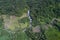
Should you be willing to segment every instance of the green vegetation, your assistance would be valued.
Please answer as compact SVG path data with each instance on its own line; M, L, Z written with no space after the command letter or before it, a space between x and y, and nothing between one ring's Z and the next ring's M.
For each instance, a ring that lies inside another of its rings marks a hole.
M0 0L0 40L60 40L60 0ZM28 22L31 20L29 20L27 12L29 9L30 11L30 16L32 19L32 25L31 23L32 27L32 28L29 27L30 23ZM40 30L38 30L39 32L33 32L36 31L37 29L38 29ZM37 28L35 29L36 26ZM40 29L39 29L39 27L40 27Z
M60 40L60 32L57 30L53 28L51 28L47 31L46 32L47 40Z

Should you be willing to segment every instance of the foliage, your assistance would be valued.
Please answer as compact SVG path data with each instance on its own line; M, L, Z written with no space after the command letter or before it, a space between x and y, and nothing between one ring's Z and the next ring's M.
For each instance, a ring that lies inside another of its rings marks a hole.
M32 17L32 25L33 25L33 27L37 26L37 25L41 25L41 24L49 24L50 25L50 23L51 23L52 19L57 18L58 19L59 18L60 19L60 16L59 15L60 15L60 6L59 5L60 5L60 1L59 0L29 0L29 1L27 1L27 5L28 5L30 11L31 17ZM51 31L50 34L49 34L49 30L48 30L48 34L45 34L45 35L49 35L50 36L50 35L53 35L53 37L51 38L47 36L48 38L47 38L48 40L59 40L59 38L56 38L56 39L52 39L55 38L55 35L53 31L56 31L56 29L54 30L54 28L50 29ZM59 35L59 32L56 32L57 35ZM41 32L41 33L45 33L45 31L42 29L44 32ZM41 40L43 40L43 38L45 38L46 36L45 37L43 37ZM33 33L30 36L31 37ZM41 34L41 35L44 35L44 34ZM35 38L31 40L34 40ZM28 33L30 33L29 31ZM44 39L44 40L46 40L46 39ZM36 34L33 34L36 35ZM60 36L57 36L60 37ZM51 33L52 32L52 34ZM57 24L58 25L58 24ZM56 26L56 25L55 25ZM40 26L41 27L41 26ZM44 27L44 26L43 27ZM54 26L53 27L54 27ZM60 27L60 26L59 27ZM40 29L41 30L41 29ZM46 30L47 31L47 30ZM52 30L53 30L53 31ZM29 34L28 34L29 35ZM34 36L33 36L34 37ZM40 36L39 36L40 37ZM42 37L42 36L41 36Z
M33 20L33 24L36 24L34 25L40 24L41 19L42 21L43 22L48 23L54 18L58 17L60 13L59 11L60 9L59 5L56 4L60 4L60 3L57 2L59 1L53 0L31 0L27 2L27 3L29 7L31 12L30 12ZM31 6L31 4L32 4L32 5ZM58 13L57 14L57 12L58 12ZM38 15L38 16L37 17L37 15Z
M60 32L57 30L53 28L51 28L47 31L46 32L47 40L60 40Z
M19 16L22 15L23 12L27 10L25 10L26 8L26 4L25 0L0 0L0 14L13 15Z
M8 33L8 31L5 30L3 30L3 23L2 23L3 22L3 19L0 19L0 29L2 29L0 30L0 40L20 40L21 39L21 40L46 40L45 38L47 37L47 40L60 40L60 35L59 35L60 31L59 30L60 30L60 22L58 21L58 22L54 23L54 25L52 25L50 24L52 20L52 19L57 18L58 19L59 18L60 21L60 0L0 0L0 15L7 15L10 16L10 15L21 16L22 14L26 13L27 10L28 8L30 10L30 15L32 17L32 26L35 27L38 25L48 24L52 26L53 27L47 30L45 30L43 29L45 26L40 26L41 29L40 30L42 31L40 33L33 33L32 30L29 29L28 27L27 30L25 32L23 32L19 29L18 33L16 30L15 33L13 33L11 35ZM29 26L29 21L28 21L29 19L27 17L19 20L18 20L20 23L28 23ZM28 35L26 36L26 34ZM27 32L25 33L25 32ZM45 33L47 33L45 34ZM27 36L29 36L27 37ZM36 36L38 36L36 37ZM42 28L41 27L42 27ZM11 38L12 37L12 38Z
M0 21L0 29L4 28L3 27L3 20L1 16Z
M18 20L19 23L27 23L25 22L29 23L29 19L27 17L23 17L25 18Z

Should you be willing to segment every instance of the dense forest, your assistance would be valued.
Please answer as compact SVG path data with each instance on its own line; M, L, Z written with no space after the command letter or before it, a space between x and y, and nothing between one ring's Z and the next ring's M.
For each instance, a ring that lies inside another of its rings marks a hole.
M0 0L0 40L60 40L60 0Z

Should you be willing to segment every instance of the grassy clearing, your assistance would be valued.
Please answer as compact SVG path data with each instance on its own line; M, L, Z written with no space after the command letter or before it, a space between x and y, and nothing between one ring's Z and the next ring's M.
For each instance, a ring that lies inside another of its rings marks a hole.
M24 18L28 16L25 15L25 17L21 16L21 17L12 16L8 17L7 15L3 15L2 18L3 16L4 26L5 29L9 29L16 32L16 34L10 32L9 34L8 31L7 32L3 32L3 31L7 31L5 30L1 30L2 32L1 31L0 34L1 32L0 39L1 40L14 40L12 39L17 40L29 40L29 39L25 33L25 31L24 33L22 29L26 28L28 25L28 23L27 22L23 23L18 22L18 20L24 19ZM17 32L16 29L17 29L21 30ZM26 21L27 20L25 20L25 21ZM5 35L5 33L6 33L6 34ZM7 36L7 34L8 34L8 35ZM10 36L10 34L11 34L11 35Z
M4 24L4 28L8 29L15 30L15 28L19 27L23 29L23 28L27 27L28 23L27 22L23 23L19 23L18 19L19 20L20 20L28 16L26 15L28 14L24 13L25 14L20 17L14 16L10 16L9 19L7 15L3 15Z

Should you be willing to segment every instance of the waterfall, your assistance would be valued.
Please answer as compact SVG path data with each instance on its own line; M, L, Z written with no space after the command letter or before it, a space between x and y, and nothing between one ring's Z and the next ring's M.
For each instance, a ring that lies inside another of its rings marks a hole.
M30 11L29 9L27 13L29 20L29 24L30 22L29 27L31 30L32 28L32 19L30 15ZM25 32L27 30L25 29L22 31Z
M30 14L30 10L28 10L28 14L29 22L30 22L29 27L32 27L32 19Z
M32 21L30 14L30 11L28 9L28 16L31 23Z

